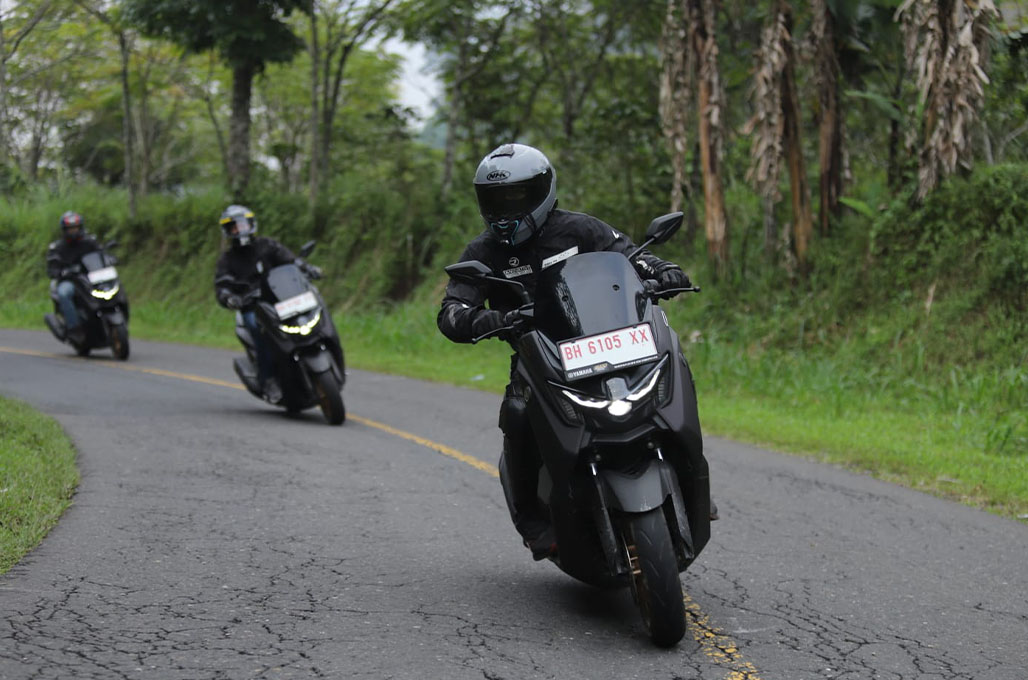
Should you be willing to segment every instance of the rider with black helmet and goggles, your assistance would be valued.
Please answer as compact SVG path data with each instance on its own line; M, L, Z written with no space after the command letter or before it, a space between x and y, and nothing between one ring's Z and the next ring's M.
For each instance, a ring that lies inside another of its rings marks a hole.
M557 208L555 169L539 149L520 144L503 144L481 160L473 183L486 229L466 247L459 261L479 260L503 277L521 282L533 297L539 272L579 253L603 251L630 253L636 248L628 236L593 216ZM512 357L512 378L501 405L499 425L504 434L501 466L506 464L511 488L505 488L512 521L537 560L557 552L549 519L539 508L536 498L540 460L525 413L526 402L522 387L514 377L517 354ZM442 333L453 342L468 342L489 332L509 328L496 336L508 341L516 338L519 298L508 286L450 279L436 322ZM688 288L692 284L679 266L643 251L633 262L641 278L656 280L657 289Z
M83 256L100 249L99 243L85 231L84 220L80 214L68 210L59 218L59 226L62 235L60 239L49 244L46 256L47 274L53 281L58 298L58 302L65 325L64 330L65 336L74 339L83 333L83 320L79 316L74 301L75 287L70 278L79 273L80 263Z

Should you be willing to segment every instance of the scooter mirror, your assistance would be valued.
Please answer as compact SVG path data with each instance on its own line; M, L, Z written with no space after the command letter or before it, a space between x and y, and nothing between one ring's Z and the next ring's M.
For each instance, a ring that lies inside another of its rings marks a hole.
M492 274L492 270L482 262L475 260L470 260L453 264L445 267L446 273L452 278L470 280L476 280L486 278Z
M314 249L316 245L316 241L310 240L302 245L299 251L299 257L305 257L311 253Z
M646 231L646 239L657 244L664 243L678 230L682 223L683 219L683 212L673 212L654 219L650 224Z

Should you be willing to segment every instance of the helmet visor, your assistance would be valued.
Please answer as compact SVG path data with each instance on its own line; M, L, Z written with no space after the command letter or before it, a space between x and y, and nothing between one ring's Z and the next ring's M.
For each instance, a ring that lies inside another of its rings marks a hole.
M548 196L552 180L552 170L523 181L504 184L475 184L480 211L487 222L502 222L522 219L540 205Z
M253 222L252 218L241 217L232 217L222 220L222 227L226 235L230 237L235 237L251 235L254 231Z

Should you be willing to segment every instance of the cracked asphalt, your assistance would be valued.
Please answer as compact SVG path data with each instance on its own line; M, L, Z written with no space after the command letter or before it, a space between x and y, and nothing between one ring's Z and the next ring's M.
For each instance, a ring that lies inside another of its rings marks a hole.
M547 563L533 563L511 529L498 481L480 469L353 419L341 428L327 427L316 410L292 419L236 389L125 369L151 368L235 382L228 351L135 341L128 367L106 358L78 359L44 332L0 330L0 393L25 400L58 419L78 448L82 481L72 507L42 544L0 580L0 678L197 678L398 678L742 680L895 679L1027 680L1028 676L1028 526L828 466L708 437L713 486L722 517L705 552L683 577L691 628L678 648L664 652L649 645L628 592L600 593L576 583ZM352 370L344 395L350 412L495 463L498 454L497 395ZM11 353L12 349L61 355L57 357Z

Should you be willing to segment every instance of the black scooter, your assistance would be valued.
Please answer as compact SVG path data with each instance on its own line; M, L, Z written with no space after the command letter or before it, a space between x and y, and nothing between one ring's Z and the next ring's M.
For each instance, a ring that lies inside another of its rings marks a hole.
M128 330L129 308L127 296L122 286L115 266L117 260L108 250L116 245L117 241L108 241L98 250L84 255L78 264L70 268L74 271L66 279L72 281L76 287L74 301L78 314L83 321L81 334L75 337L69 337L58 300L56 280L51 282L50 296L54 306L54 313L44 315L44 321L56 339L71 345L79 356L87 356L93 348L110 347L114 356L122 360L127 359L130 351Z
M293 414L318 405L326 420L333 425L343 424L346 416L341 390L345 382L345 365L339 337L328 310L319 292L300 265L290 263L273 268L263 274L259 287L243 295L243 309L254 308L259 329L267 338L272 348L276 373L282 392L282 400L277 404ZM242 314L236 313L236 334L246 351L246 357L239 357L233 360L235 372L248 391L259 399L267 400L258 380L256 346L250 332L243 323ZM305 257L315 248L313 240L301 248L299 257Z
M666 241L681 226L681 212L654 219L647 231L647 240L629 257L610 251L579 254L542 271L532 300L522 284L494 274L480 261L465 261L445 268L449 276L516 287L524 303L515 326L525 331L514 344L519 356L515 371L528 390L520 425L531 430L542 460L538 493L540 501L550 512L559 553L550 559L563 571L581 581L603 588L630 586L651 639L660 646L672 646L682 638L687 623L679 574L695 560L710 537L710 505L708 465L703 455L694 386L677 337L655 300L683 292L699 292L699 288L657 291L642 282L630 262L645 246ZM501 457L500 477L510 506L510 475ZM510 327L476 338L474 342L496 335Z

